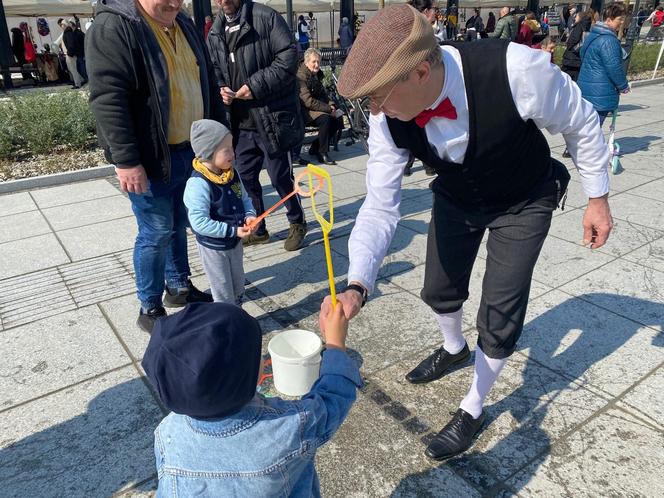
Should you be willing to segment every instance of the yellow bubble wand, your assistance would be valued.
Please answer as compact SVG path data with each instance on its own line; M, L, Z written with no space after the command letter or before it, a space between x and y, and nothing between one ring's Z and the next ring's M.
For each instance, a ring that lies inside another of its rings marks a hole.
M321 178L327 183L329 200L329 221L322 215L318 211L314 195L311 196L312 209L315 217L321 227L323 234L326 260L331 300L333 309L335 308L337 303L333 269L329 239L329 234L332 228L334 222L332 184L329 173L325 169L308 163L307 168L310 191L314 192L313 178Z

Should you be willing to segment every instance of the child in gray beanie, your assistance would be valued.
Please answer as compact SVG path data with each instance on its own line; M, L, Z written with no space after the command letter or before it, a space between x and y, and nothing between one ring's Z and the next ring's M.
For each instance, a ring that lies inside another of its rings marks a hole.
M253 230L248 226L256 218L256 213L237 172L233 168L234 156L231 133L224 125L213 120L203 119L192 123L190 142L195 155L193 162L193 172L186 185L184 195L184 203L187 208L189 222L195 235L203 267L209 281L214 301L240 305L244 291L243 249L239 240L250 235Z

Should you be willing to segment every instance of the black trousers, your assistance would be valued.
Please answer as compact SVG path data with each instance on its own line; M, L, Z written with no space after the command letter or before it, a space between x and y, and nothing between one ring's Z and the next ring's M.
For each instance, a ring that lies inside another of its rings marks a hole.
M335 136L339 131L343 129L343 123L342 118L334 118L332 115L324 114L313 120L313 124L319 129L318 136L310 146L310 153L314 153L318 152L323 153L327 153L329 150L330 139Z
M262 194L262 188L259 177L261 169L266 168L272 184L282 199L294 190L294 177L288 151L274 158L270 158L266 148L257 132L253 130L240 130L234 135L235 161L235 167L258 215L262 214L265 210ZM303 210L298 194L286 201L287 217L290 223L304 223L305 219ZM258 228L257 233L262 235L267 230L264 220Z
M557 203L557 195L547 195L529 203L516 212L495 212L464 209L440 193L435 193L428 238L424 286L420 297L437 313L449 313L459 310L469 295L468 288L472 270L483 236L488 228L486 272L483 280L481 301L477 319L478 345L487 356L498 359L509 357L513 353L522 330L525 317L533 270L550 227L552 213Z

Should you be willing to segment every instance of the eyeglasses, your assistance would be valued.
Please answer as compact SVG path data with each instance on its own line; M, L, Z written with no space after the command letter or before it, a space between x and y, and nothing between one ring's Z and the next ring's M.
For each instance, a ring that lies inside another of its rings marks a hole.
M382 109L393 92L396 87L399 83L399 81L397 81L386 95L382 100L380 104L377 104L378 97L374 95L369 95L368 97L370 100L370 109L374 114L378 114Z

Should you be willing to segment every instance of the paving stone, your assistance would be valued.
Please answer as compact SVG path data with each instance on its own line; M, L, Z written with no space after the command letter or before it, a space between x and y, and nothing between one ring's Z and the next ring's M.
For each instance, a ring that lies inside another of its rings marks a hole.
M78 261L127 249L133 248L137 232L135 217L128 217L87 226L69 229L58 232L58 236L74 261Z
M664 192L664 179L659 179L640 186L631 190L630 193L638 196L656 200L661 202Z
M652 229L641 225L632 224L627 221L616 219L607 243L597 251L618 257L626 254L641 247L646 244L664 236L664 231ZM580 244L583 238L582 223L584 211L580 210L573 210L553 219L550 234L576 244Z
M69 258L53 233L42 235L0 244L0 279L21 275L70 262Z
M3 359L0 369L0 391L7 393L8 397L2 400L2 410L128 363L129 359L96 306L83 309L72 311L5 331L0 334L0 343L2 343Z
M37 211L30 211L22 213L4 216L0 216L0 244L3 243L26 238L37 235L48 234L51 230L43 216Z
M24 212L36 210L37 208L30 195L28 192L22 192L20 193L0 195L0 216L6 216Z
M664 431L664 399L661 395L662 388L664 387L664 364L647 377L643 378L619 403L620 406L625 406L629 408L633 411L637 410L648 417L658 426L660 430ZM660 346L664 346L664 333L660 333L660 337L658 339Z
M626 412L612 409L602 414L580 429L552 447L549 452L507 483L517 489L520 495L528 497L555 496L594 497L598 496L643 497L658 497L664 495L664 483L658 470L664 465L664 434L649 428Z
M66 286L60 273L57 268L53 268L5 279L0 282L0 318L5 329L21 325L66 312L78 308Z
M246 279L259 289L262 294L266 295L283 306L290 306L312 300L320 301L329 293L328 286L328 278L324 246L320 244L303 249L298 252L287 253L280 248L270 255L260 259L245 260L245 271ZM347 269L347 259L334 252L332 258L334 272L338 284L344 280Z
M520 355L512 355L486 401L487 423L470 452L449 461L448 466L469 481L486 490L519 469L541 453L548 451L554 441L572 429L608 402L558 374ZM458 367L440 380L426 385L413 385L404 380L404 375L416 365L416 361L404 361L371 376L373 387L379 386L387 395L403 404L411 413L430 426L435 433L451 419L450 412L455 412L470 386L473 374L473 361Z
M617 315L606 309L618 312L624 308L632 308L653 315L653 311L659 311L660 323L664 313L664 306L645 302L626 296L588 292L576 298L559 291L552 291L531 302L527 313L526 323L519 345L519 350L540 363L584 385L596 388L613 396L619 395L664 360L664 348L658 330L646 327L639 323ZM595 306L591 302L606 305L604 310Z
M629 254L625 255L624 259L643 265L656 270L660 270L664 269L664 237L645 245L639 249Z
M630 318L636 322L663 330L664 326L664 272L625 261L617 260L603 267L593 271L564 285L561 289L566 292L583 298L616 313Z
M100 307L106 315L135 359L140 362L150 339L150 335L145 332L136 325L137 320L140 307L140 303L134 293L128 295L103 302L99 304Z
M163 415L134 367L128 367L70 387L35 401L0 413L0 432L3 436L0 446L0 479L3 483L3 497L77 497L108 496L148 479L156 473L153 445L153 431Z
M44 209L41 211L50 222L54 230L58 231L66 229L78 227L121 218L134 218L132 212L130 203L121 195L114 196Z
M83 306L100 302L116 297L127 295L135 290L135 282L131 274L127 272L122 263L115 255L112 254L62 266L60 270L69 291L78 305Z
M90 200L113 196L117 196L121 193L114 186L105 179L94 180L40 189L31 191L32 196L41 209L68 204L77 203Z
M471 497L480 496L479 492L445 466L429 461L423 454L423 447L416 437L410 434L388 415L374 407L373 402L360 395L346 421L331 441L318 451L316 460L321 483L322 496L358 498L381 497L437 497L442 496Z
M664 202L634 195L628 193L624 193L618 195L611 199L611 207L614 218L625 220L629 222L660 230L664 230Z

